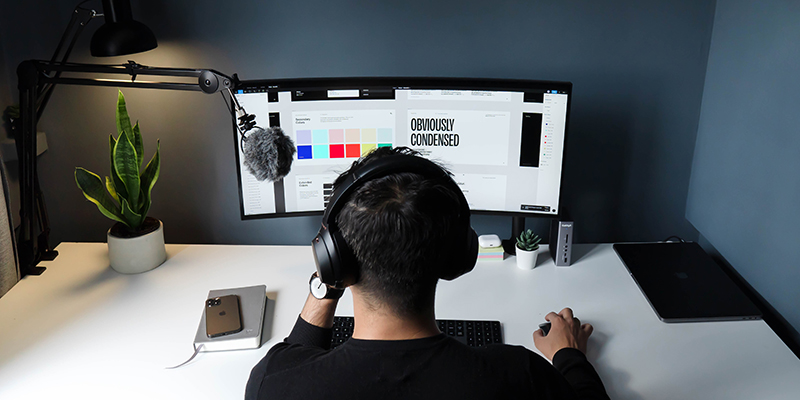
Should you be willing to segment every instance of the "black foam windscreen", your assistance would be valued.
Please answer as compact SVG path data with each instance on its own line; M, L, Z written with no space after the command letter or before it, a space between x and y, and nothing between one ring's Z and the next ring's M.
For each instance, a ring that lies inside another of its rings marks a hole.
M244 136L242 147L245 168L259 181L276 181L287 175L290 171L294 155L296 151L293 141L278 127L263 128L256 126Z

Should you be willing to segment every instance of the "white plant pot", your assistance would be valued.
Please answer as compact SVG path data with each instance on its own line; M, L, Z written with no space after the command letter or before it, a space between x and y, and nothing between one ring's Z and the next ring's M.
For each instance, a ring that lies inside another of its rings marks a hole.
M516 259L517 267L524 270L529 270L533 269L536 265L537 258L539 250L527 251L517 248L515 249L516 253Z
M130 238L122 238L112 235L110 229L107 235L110 264L115 271L126 274L133 274L145 272L153 269L162 264L166 259L166 254L163 230L163 223L159 220L159 226L157 230L141 236Z

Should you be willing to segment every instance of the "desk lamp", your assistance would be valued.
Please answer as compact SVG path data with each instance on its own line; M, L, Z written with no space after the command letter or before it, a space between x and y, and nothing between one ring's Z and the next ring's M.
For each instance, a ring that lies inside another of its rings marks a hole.
M17 243L20 277L41 274L46 268L36 266L41 260L53 260L58 253L49 246L49 223L42 193L38 180L36 154L36 126L56 84L124 87L200 91L211 94L226 90L231 99L230 108L246 128L254 125L253 117L246 114L231 91L235 80L215 70L149 67L131 61L121 65L80 64L66 62L83 28L95 17L105 16L105 24L98 28L91 40L91 55L96 56L114 56L143 52L157 47L157 41L151 30L132 18L130 0L102 0L103 14L82 6L86 0L76 6L71 19L50 61L36 60L23 61L17 68L18 86L20 93L20 134L16 141L19 160L21 217ZM167 77L197 77L198 83L136 81L139 75ZM94 74L112 74L129 75L131 80L116 80L93 78ZM78 24L60 62L57 58L77 23ZM61 77L63 72L77 77Z

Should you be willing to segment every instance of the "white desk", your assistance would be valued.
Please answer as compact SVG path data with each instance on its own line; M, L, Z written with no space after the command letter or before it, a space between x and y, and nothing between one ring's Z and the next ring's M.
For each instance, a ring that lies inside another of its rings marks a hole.
M108 268L106 244L62 243L56 261L43 263L48 269L42 276L26 277L0 300L0 399L52 399L56 398L107 399L241 399L249 372L271 346L289 333L306 297L308 277L315 268L310 248L305 246L168 246L168 261L154 271L132 276L121 275ZM513 257L502 262L480 262L472 273L451 282L439 283L436 313L438 318L491 319L503 321L505 341L535 350L531 335L547 312L571 306L579 318L596 326L588 353L613 399L800 399L800 362L763 321L669 324L660 322L609 245L580 245L576 247L577 262L571 267L555 267L543 248L538 267L531 271L517 270ZM208 290L266 283L270 299L275 303L270 340L257 350L205 353L176 371L163 369L183 362L192 352L192 342ZM348 292L339 304L338 315L352 315L352 299Z

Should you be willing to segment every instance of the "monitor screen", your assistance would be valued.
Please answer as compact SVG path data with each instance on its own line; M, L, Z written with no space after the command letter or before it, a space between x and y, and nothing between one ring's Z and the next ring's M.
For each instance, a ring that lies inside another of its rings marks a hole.
M527 216L559 215L563 158L572 84L567 82L481 79L433 78L316 78L312 79L254 80L238 82L234 90L237 100L247 113L255 115L257 127L280 127L297 146L290 172L277 182L259 181L245 168L240 142L242 134L234 128L242 219L279 216L321 214L325 209L335 178L359 157L381 146L407 146L449 168L473 210L480 213L502 213Z

